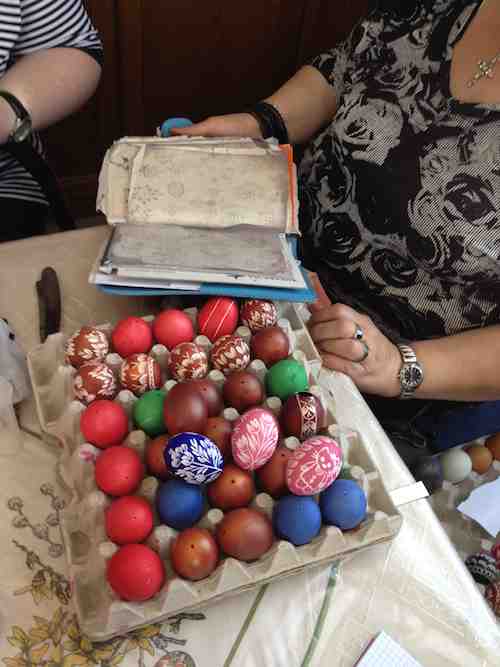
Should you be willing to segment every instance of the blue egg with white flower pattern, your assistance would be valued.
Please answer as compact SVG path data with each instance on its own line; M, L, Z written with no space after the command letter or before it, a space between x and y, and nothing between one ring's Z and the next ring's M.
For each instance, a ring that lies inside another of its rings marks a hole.
M203 435L191 432L184 432L171 437L164 453L166 465L174 475L188 483L198 485L212 483L223 471L223 457L218 447L209 439Z

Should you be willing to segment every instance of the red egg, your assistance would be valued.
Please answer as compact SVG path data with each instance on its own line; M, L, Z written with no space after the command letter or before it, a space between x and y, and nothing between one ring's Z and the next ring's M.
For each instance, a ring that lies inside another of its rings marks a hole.
M128 433L128 418L126 412L120 404L109 400L96 400L84 410L80 419L80 429L86 441L102 449L112 446L120 444L124 439Z
M111 339L114 350L122 357L126 358L133 354L149 352L153 344L153 337L150 325L142 318L130 316L120 321L115 327L112 333Z
M166 464L164 456L164 452L169 440L169 435L162 434L153 439L147 444L145 452L145 460L149 473L163 480L167 480L170 476L170 473Z
M259 359L263 361L267 367L269 367L289 356L290 346L289 340L284 330L276 326L263 329L257 332L251 339L251 351L253 358Z
M179 381L204 378L208 371L208 358L206 352L199 346L192 342L185 342L179 344L172 349L169 362L169 371L174 378Z
M270 520L263 514L250 508L240 508L228 512L217 526L216 534L218 542L221 548L227 555L243 561L252 561L258 559L270 549L274 540L273 530Z
M250 408L261 404L264 399L264 390L259 380L253 373L245 371L238 371L229 375L223 387L223 396L226 404L234 408L241 413Z
M229 460L232 456L231 443L232 423L228 420L222 417L209 417L206 424L203 434L216 444L222 454L225 461Z
M214 367L226 375L228 375L236 371L245 369L248 365L250 361L250 350L248 345L241 337L234 335L228 335L217 339L212 348L211 353L211 360Z
M220 337L232 334L237 327L239 315L237 303L233 299L225 297L216 297L208 300L200 310L198 314L198 325L199 333L208 337L213 343Z
M182 531L176 538L172 545L170 555L171 564L174 570L179 576L189 580L195 581L203 579L209 576L215 569L218 563L219 557L219 548L213 536L208 530L200 528L194 527Z
M120 548L109 561L107 567L107 579L111 587L119 597L125 600L138 602L150 599L160 591L165 581L165 570L162 562L158 554L148 547L141 544L129 544Z
M287 436L293 436L302 441L313 436L326 427L326 413L321 402L318 397L308 392L301 392L292 395L287 399L282 408L280 419L284 434Z
M104 332L94 327L84 326L69 338L66 344L66 361L73 366L77 368L86 363L96 361L103 361L110 350L108 340Z
M158 343L162 344L170 350L180 343L191 342L194 338L195 333L193 324L191 319L186 313L181 310L175 309L166 309L159 314L155 319L153 323L153 334Z
M246 326L254 333L267 327L272 327L277 323L278 315L275 304L271 301L253 299L249 299L244 302L240 310L241 321Z
M179 383L172 388L168 393L164 402L164 418L167 429L170 435L186 432L203 433L207 422L208 415L207 404L200 394L199 390L190 383Z
M207 486L207 495L209 502L212 506L225 511L247 506L255 495L255 486L252 475L233 464L226 464L220 476L213 482Z
M112 371L105 363L95 361L83 364L78 370L74 378L73 383L75 398L88 405L95 400L100 399L113 399L116 395L118 391L118 386L114 375Z
M264 491L276 499L288 494L289 492L286 481L286 470L288 461L293 452L285 446L279 446L275 451L267 463L256 472L258 482L263 491Z
M189 381L190 386L195 387L207 404L208 417L213 417L218 416L222 411L224 407L221 390L218 388L217 384L208 378L201 379L197 379Z
M160 388L161 382L161 372L159 364L154 358L149 355L143 354L133 354L122 363L120 371L120 381L123 387L137 395L141 395L151 390Z
M105 493L112 496L122 496L134 493L144 478L144 466L138 454L130 448L125 446L115 446L105 450L98 456L95 466L95 478L97 486Z
M144 498L137 496L124 496L112 502L111 506L105 511L105 523L107 536L113 542L120 545L132 543L139 543L146 539L152 530L153 526L153 512L151 506Z

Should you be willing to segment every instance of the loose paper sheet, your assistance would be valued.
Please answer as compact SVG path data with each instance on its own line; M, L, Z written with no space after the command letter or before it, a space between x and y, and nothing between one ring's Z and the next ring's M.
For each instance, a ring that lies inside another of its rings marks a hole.
M458 510L478 523L495 539L500 531L500 477L493 482L484 484L473 490L469 497L458 506Z
M422 665L418 662L404 649L385 632L381 632L369 647L363 656L357 664L357 667L422 667Z

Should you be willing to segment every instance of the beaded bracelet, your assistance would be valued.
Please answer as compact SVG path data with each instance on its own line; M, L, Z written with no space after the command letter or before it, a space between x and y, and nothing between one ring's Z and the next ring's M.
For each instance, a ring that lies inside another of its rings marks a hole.
M266 102L258 102L257 105L246 111L256 119L264 139L275 137L280 144L289 144L289 139L288 132L284 121L278 110L272 105Z

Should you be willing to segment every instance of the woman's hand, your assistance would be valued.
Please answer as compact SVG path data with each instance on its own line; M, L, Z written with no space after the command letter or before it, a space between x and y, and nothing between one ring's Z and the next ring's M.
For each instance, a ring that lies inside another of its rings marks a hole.
M362 392L387 397L397 397L400 393L400 385L398 375L401 365L401 357L398 349L374 324L370 318L345 305L338 303L321 307L311 307L312 316L308 324L312 338L322 356L325 366L348 375Z
M258 139L262 139L262 134L255 118L248 113L239 113L226 115L207 117L209 118L185 128L171 128L171 135L201 136L210 137L248 137Z

